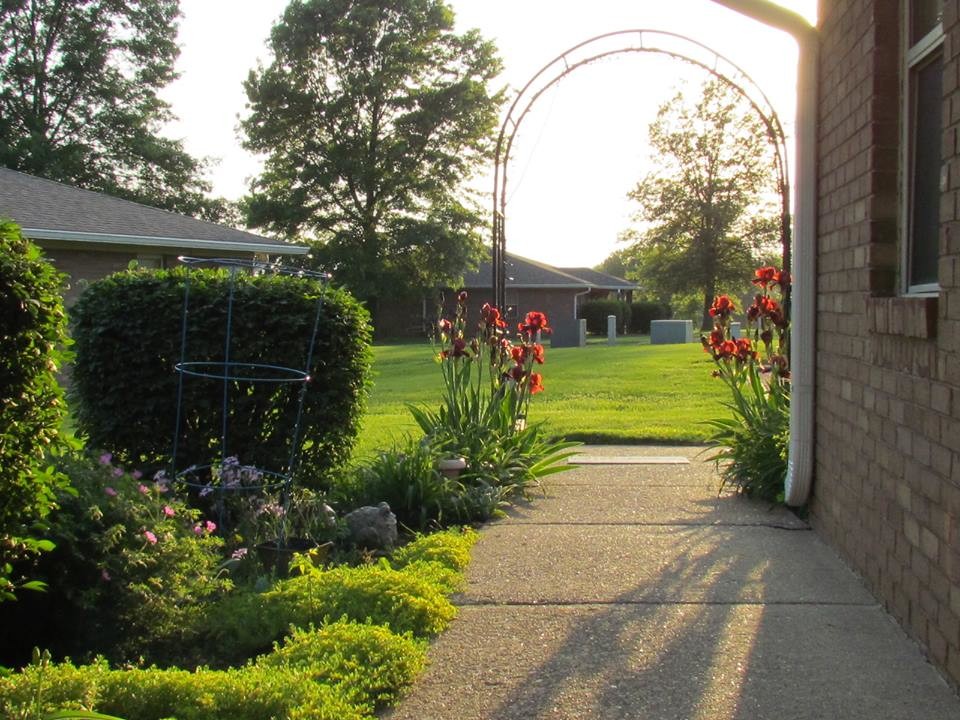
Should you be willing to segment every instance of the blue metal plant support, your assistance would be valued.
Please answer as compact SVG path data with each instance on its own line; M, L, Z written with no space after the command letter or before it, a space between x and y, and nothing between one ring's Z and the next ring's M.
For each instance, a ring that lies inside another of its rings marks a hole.
M220 524L224 524L224 501L227 494L241 491L254 492L281 492L285 511L289 502L291 482L299 460L302 416L304 403L311 379L310 375L323 304L323 294L319 294L310 337L304 340L305 361L302 369L260 362L250 362L234 359L234 318L243 308L237 306L235 294L239 274L274 274L296 276L326 282L328 274L247 259L179 257L180 262L192 269L201 267L225 270L229 275L229 290L226 300L222 360L192 359L188 341L191 316L191 272L186 273L182 314L180 359L173 368L178 376L176 414L171 461L171 477L202 495L213 494ZM241 465L235 448L230 443L231 398L233 393L242 392L243 385L300 384L286 465L280 468L265 468ZM219 457L206 464L193 464L186 468L178 467L178 457L185 413L185 382L188 377L222 383L219 449Z

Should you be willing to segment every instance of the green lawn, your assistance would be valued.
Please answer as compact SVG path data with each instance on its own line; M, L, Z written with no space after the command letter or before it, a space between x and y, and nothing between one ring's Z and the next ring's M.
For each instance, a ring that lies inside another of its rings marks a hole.
M546 349L546 364L542 367L545 391L532 399L531 421L545 420L551 432L573 439L603 443L676 442L704 442L709 430L700 421L727 414L721 403L728 398L724 383L711 377L712 363L699 344L650 346L646 337L621 338L616 346L608 346L604 340L592 340L585 348ZM417 430L405 403L438 403L440 395L440 373L428 343L375 345L374 349L374 384L357 451L359 455L390 445L392 441Z

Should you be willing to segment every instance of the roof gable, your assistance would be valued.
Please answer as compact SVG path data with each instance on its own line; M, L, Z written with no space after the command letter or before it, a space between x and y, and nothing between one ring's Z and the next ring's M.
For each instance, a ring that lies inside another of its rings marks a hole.
M638 288L635 284L619 278L585 268L559 268L526 258L507 253L505 286L511 288L560 288L585 290L589 289L630 290ZM492 286L492 262L485 261L480 264L477 271L465 274L464 288L488 288Z

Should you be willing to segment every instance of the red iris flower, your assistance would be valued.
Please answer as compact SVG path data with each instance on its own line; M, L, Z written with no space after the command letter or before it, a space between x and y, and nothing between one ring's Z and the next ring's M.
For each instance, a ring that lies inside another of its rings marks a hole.
M541 374L537 373L530 373L530 394L536 394L544 390L542 383L542 378Z
M544 313L537 311L531 311L526 314L524 322L518 324L518 330L522 333L532 337L538 332L550 333L551 329L548 325L547 317Z
M500 310L486 302L481 309L481 316L485 324L489 328L502 328L506 327L506 323L502 320Z
M772 283L778 282L778 276L779 274L776 268L771 266L758 268L755 272L755 278L752 280L753 284L766 288Z
M722 295L717 297L716 297L712 306L709 311L709 314L713 317L719 317L724 318L729 317L732 313L736 311L735 305L728 295Z

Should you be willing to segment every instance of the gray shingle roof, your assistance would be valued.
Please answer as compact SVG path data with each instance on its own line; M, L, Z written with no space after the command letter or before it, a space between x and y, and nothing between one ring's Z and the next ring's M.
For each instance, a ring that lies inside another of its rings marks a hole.
M637 289L636 285L625 280L585 268L558 268L532 260L507 253L505 286L515 288L569 288L581 290L594 288L612 290L625 289ZM481 263L477 271L465 275L464 288L488 288L492 286L492 262L486 261Z
M627 280L589 268L581 268L557 268L561 271L579 278L589 283L593 286L599 289L616 290L634 290L638 288L636 284Z
M0 167L0 216L10 217L24 229L24 234L33 239L155 246L159 247L238 250L279 254L305 254L306 248L129 201Z

